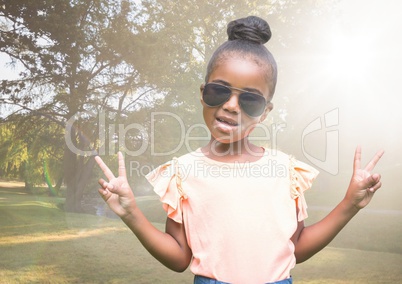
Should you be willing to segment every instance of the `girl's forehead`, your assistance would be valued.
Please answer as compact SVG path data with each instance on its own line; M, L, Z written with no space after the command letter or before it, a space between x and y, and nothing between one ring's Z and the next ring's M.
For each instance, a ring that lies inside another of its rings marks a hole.
M267 80L267 73L265 68L256 62L253 58L241 57L227 57L223 60L220 60L216 65L209 78L209 81L213 81L217 80L226 82L234 87L243 88L249 88L258 89L263 95L269 96L269 84Z
M261 74L265 79L268 84L272 79L272 66L266 61L253 54L238 52L230 51L232 52L223 52L216 61L214 65L215 68L212 72L219 67L223 66L227 64L233 65L233 62L239 66L243 64L246 65L246 64L253 65L254 68L258 68Z

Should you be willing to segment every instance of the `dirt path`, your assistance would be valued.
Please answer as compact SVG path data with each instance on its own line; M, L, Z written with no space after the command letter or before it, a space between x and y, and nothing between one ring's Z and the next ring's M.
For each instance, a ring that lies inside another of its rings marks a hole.
M0 179L0 188L23 188L25 187L25 183L24 182L12 181L5 181Z

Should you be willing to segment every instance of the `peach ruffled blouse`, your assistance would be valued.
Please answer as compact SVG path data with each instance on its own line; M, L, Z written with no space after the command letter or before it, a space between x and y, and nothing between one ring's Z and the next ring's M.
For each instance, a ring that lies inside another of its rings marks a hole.
M195 274L231 283L265 283L288 278L295 264L294 247L291 238L297 227L297 223L307 218L307 207L303 192L310 188L318 173L316 169L277 150L265 150L264 156L255 162L245 163L228 163L220 162L207 158L200 149L180 157L160 166L146 176L154 190L160 197L168 217L179 223L184 223L188 244L192 250L193 258L190 269Z

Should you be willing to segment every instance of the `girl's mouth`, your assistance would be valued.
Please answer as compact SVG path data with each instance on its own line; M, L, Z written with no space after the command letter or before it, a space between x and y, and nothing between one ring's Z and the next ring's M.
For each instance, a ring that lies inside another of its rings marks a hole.
M232 119L225 117L217 117L215 120L214 128L219 131L228 135L233 135L233 133L238 131L239 123Z
M238 126L238 123L230 119L227 119L219 117L215 119L218 121L218 122L232 126Z

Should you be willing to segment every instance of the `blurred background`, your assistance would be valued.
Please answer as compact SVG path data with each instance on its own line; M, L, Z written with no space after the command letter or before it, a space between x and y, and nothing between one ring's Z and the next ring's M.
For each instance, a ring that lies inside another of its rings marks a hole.
M266 45L277 60L279 71L278 83L273 101L274 109L263 125L269 132L256 130L254 136L258 143L289 153L321 171L311 191L306 194L310 212L308 223L317 221L339 202L346 191L352 171L353 157L356 146L361 144L363 166L382 148L386 152L374 170L382 174L383 185L369 206L331 243L331 247L393 254L367 255L344 252L344 259L356 261L371 259L378 260L369 269L359 273L360 267L351 269L351 275L370 275L368 280L355 279L353 283L363 282L382 283L379 277L401 277L402 253L402 189L400 185L401 155L400 146L402 114L399 105L402 58L400 2L395 0L377 2L360 0L258 1L162 1L154 0L40 1L0 0L0 180L10 188L9 182L18 182L18 194L50 204L62 214L79 214L101 216L109 215L97 195L97 180L101 175L94 162L93 155L98 153L112 168L117 169L116 152L124 151L134 193L141 199L152 221L162 224L165 216L143 176L158 165L205 144L209 137L203 124L198 86L204 81L206 63L216 47L226 40L226 25L230 20L250 15L260 16L269 22L273 35ZM323 275L313 270L321 263L340 263L333 270L351 268L350 263L342 265L337 251L328 251L296 271L302 280L318 279ZM18 211L10 211L11 195L0 199L0 209L4 216L4 236L12 235L13 224L27 217L18 217ZM392 260L392 266L378 267L385 259ZM76 228L76 221L67 221L66 228ZM3 245L12 251L16 248L5 240ZM2 194L13 194L11 189Z

